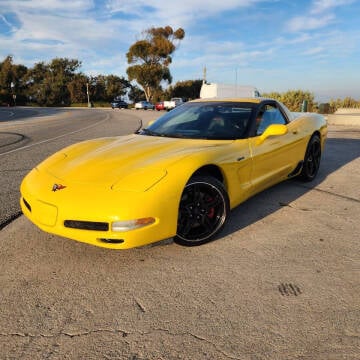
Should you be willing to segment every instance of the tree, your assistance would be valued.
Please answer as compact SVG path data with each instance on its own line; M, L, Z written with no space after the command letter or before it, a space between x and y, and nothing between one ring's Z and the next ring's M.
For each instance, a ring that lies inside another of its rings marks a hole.
M0 62L0 103L6 103L8 104L15 103L14 94L17 98L17 103L19 100L22 102L24 98L24 91L26 87L26 83L24 81L24 77L28 70L26 66L13 64L13 59L10 55L5 58L3 62Z
M10 55L5 58L3 62L0 63L0 87L3 89L10 89L11 81L12 83L14 79L13 68L13 59Z
M81 73L79 74L75 74L70 82L67 83L67 88L70 94L70 102L73 103L83 103L87 102L87 89L88 77Z
M169 84L173 81L170 73L169 66L172 61L172 55L185 35L184 29L180 28L175 31L169 26L156 28L154 27L148 29L143 32L144 39L138 41L131 45L127 54L128 64L133 64L127 68L127 74L130 81L135 80L143 88L147 101L151 100L155 91L159 90L161 81L165 81Z
M56 105L68 105L71 103L69 90L67 86L69 82L73 80L75 73L81 66L81 62L75 59L59 58L54 58L49 65L49 73L47 79L48 85L51 89L50 100L51 104Z
M28 72L29 95L35 99L39 105L53 106L56 105L69 105L71 102L71 94L67 85L76 79L76 72L81 66L81 62L75 59L59 58L54 58L48 65L43 62L35 64L34 68Z
M123 77L119 77L115 75L108 75L105 79L105 99L106 101L110 101L119 96L121 97L125 95L126 94L128 89L131 85L130 82Z
M131 85L130 90L128 94L129 99L135 103L143 99L144 97L144 91L137 86L135 85Z
M169 98L174 97L180 97L187 100L194 99L196 99L200 97L200 92L203 81L201 80L185 80L187 81L183 81L177 82L174 86L170 86L167 90L168 96Z
M10 104L11 102L11 93L10 95L11 90L10 88L12 80L12 58L11 56L7 56L4 60L4 61L0 63L0 104L5 103Z
M45 81L48 71L48 66L44 62L40 62L35 64L33 68L29 69L28 74L27 72L26 76L28 87L28 91L27 91L29 98L36 102L40 105L46 105L46 96L47 92L45 89L46 86Z

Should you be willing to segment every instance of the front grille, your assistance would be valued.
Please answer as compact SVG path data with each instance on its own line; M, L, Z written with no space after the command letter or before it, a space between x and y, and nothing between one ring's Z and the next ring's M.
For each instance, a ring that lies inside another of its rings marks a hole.
M105 222L95 222L87 221L69 220L65 220L64 222L64 226L69 228L85 230L104 231L108 231L109 229L109 224Z
M27 209L31 212L32 210L30 204L24 199L26 198L23 198L23 202Z

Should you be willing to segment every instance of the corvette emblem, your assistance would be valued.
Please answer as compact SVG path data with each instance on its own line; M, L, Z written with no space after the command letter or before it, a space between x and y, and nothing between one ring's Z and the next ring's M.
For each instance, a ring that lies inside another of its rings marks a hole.
M67 187L61 184L54 184L52 188L53 193L54 192L58 190L61 190Z

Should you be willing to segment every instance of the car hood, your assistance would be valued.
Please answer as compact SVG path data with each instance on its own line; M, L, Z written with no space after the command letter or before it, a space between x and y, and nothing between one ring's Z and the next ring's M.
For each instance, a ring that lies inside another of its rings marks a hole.
M115 189L145 191L166 176L169 166L189 155L216 146L223 146L228 145L229 141L194 140L136 135L130 135L121 137L90 140L73 145L57 153L38 166L38 170L45 171L66 184L76 183L106 186Z

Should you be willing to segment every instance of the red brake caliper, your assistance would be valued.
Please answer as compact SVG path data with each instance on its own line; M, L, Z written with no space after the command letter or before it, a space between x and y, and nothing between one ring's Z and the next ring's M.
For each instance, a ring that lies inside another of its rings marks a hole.
M207 213L208 218L212 219L214 217L215 213L215 209L216 208L212 207L209 210L208 215ZM206 200L209 202L210 202L214 199L210 197Z

